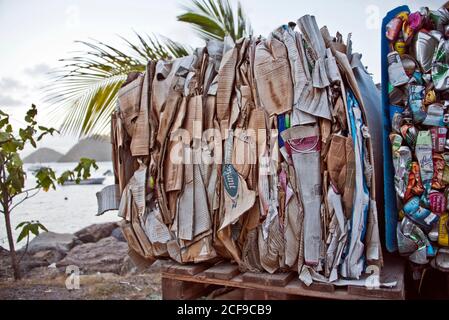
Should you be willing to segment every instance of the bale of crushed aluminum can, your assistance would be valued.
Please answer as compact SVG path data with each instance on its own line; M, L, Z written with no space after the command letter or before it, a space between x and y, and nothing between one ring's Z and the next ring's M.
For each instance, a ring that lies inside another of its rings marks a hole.
M382 102L384 113L384 172L386 239L387 249L391 252L397 251L415 265L423 268L429 264L443 271L449 271L449 248L447 224L449 188L447 182L449 171L449 147L447 143L447 135L449 122L449 35L449 2L437 9L422 8L412 14L407 6L398 7L387 14L383 21L382 32Z

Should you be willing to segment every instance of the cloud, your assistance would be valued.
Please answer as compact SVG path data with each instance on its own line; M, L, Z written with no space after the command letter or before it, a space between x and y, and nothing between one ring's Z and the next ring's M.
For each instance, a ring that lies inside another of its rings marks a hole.
M51 67L48 65L44 63L40 63L31 67L25 68L24 71L27 75L34 76L41 76L46 75L50 70L51 72Z
M20 101L10 96L6 95L4 95L0 93L0 108L3 107L15 107L23 105Z
M13 78L10 77L0 78L0 89L3 90L21 90L26 89L26 86L24 84L17 80Z

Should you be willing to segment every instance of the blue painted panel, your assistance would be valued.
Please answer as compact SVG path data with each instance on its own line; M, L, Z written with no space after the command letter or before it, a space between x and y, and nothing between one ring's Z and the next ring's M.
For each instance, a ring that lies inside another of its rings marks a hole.
M382 77L382 103L383 137L384 169L384 192L385 214L385 225L386 247L389 252L393 252L397 251L397 245L396 230L398 218L398 211L396 203L396 197L394 185L394 170L392 161L391 146L389 139L389 135L391 132L391 127L390 112L388 94L388 69L387 56L389 52L389 40L385 37L386 31L386 24L399 13L405 11L410 12L409 7L405 5L396 8L387 13L382 22L381 37L381 55Z

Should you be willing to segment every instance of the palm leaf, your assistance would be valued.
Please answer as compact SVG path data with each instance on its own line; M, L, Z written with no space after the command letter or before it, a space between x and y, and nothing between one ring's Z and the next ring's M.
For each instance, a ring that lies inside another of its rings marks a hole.
M112 46L99 41L77 41L86 50L74 53L74 57L61 60L64 64L61 68L53 72L51 81L44 89L45 99L55 111L53 121L57 121L60 125L61 132L81 136L103 135L109 132L109 124L111 112L115 109L118 91L130 72L144 72L148 60L153 60L182 57L188 54L193 50L165 37L160 40L154 36L148 36L144 37L136 33L138 41L134 43L122 37L130 53L126 53Z
M228 0L192 0L191 4L183 6L183 8L186 12L177 17L178 21L186 22L192 25L199 35L201 37L206 40L213 39L223 40L226 35L230 36L235 40L239 39L244 36L252 35L252 29L249 21L244 12L240 2L237 5L237 11L235 11Z

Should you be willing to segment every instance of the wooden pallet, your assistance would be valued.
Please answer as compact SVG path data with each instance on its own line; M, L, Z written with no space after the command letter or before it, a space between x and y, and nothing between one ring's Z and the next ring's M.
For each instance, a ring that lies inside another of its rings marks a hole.
M401 300L405 299L404 280L404 265L403 260L392 257L387 258L381 276L381 281L397 281L397 286L393 288L386 288L372 289L365 287L354 286L338 287L331 284L313 283L309 288L301 282L295 272L281 273L271 275L266 273L241 273L237 265L226 262L220 262L213 264L181 265L171 261L165 261L162 267L162 296L164 300L190 300L205 296L217 289L235 289L234 293L225 293L233 299L262 300L282 300L312 298L344 300L376 299Z

